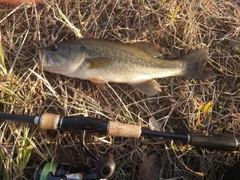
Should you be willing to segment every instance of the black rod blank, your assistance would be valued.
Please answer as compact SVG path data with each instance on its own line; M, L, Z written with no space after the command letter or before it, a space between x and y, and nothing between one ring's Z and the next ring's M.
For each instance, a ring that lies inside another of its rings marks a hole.
M155 137L160 138L158 137L169 138L181 140L185 140L188 141L188 135L177 134L175 133L170 133L158 131L154 131L142 129L142 131L141 135L144 136Z
M34 123L35 116L34 118L34 116L30 116L18 115L10 114L0 113L0 119L12 120L17 121L22 121L30 123Z

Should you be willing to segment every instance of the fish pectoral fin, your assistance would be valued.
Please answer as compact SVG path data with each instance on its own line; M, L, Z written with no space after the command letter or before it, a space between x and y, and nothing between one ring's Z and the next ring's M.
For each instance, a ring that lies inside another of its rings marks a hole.
M134 46L147 53L152 56L157 57L162 57L163 55L158 51L159 47L159 45L152 43L137 43L133 44Z
M106 89L105 84L106 83L103 79L99 78L89 78L89 79L93 84L99 88L99 89L104 90Z
M97 78L89 78L88 81L89 79L92 83L97 84L103 84L107 82L105 81L101 78L99 78L95 77Z
M91 59L89 58L85 60L85 64L87 66L83 68L85 69L100 69L105 68L112 64L112 60L110 58L104 57L98 57L96 58L91 58Z
M136 88L142 92L143 93L150 96L156 95L159 91L161 91L159 84L156 80L150 80L140 83L131 83L130 85L135 88Z

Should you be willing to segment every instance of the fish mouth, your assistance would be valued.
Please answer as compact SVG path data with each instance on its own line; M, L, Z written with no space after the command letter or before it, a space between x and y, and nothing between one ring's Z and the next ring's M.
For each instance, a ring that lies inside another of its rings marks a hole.
M38 52L41 64L43 65L41 66L50 66L54 65L54 62L52 56L44 50L42 49L38 49Z
M38 51L39 59L42 65L46 64L44 62L45 57L44 59L44 53L42 49L38 49Z

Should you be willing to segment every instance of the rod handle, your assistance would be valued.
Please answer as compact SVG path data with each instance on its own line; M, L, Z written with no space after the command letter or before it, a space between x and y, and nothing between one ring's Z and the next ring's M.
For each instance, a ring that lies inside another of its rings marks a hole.
M102 133L106 133L111 136L127 137L138 138L141 136L141 126L137 125L124 124L124 123L110 121L108 122L98 120L100 119L86 118L75 118L67 117L61 118L60 115L48 113L44 113L39 119L36 124L39 124L40 128L45 129L58 130L56 129L69 130L94 130L97 132Z
M113 136L126 137L139 138L141 134L141 126L137 125L133 125L116 122L110 121L109 120L108 135Z
M58 128L58 124L60 119L60 115L49 113L45 113L40 117L40 121L38 122L40 127L40 128L45 129L57 130Z
M188 136L188 141L190 145L202 147L211 149L215 149L229 151L234 151L239 150L239 143L235 136L227 135L212 134L207 136L199 133L189 133Z

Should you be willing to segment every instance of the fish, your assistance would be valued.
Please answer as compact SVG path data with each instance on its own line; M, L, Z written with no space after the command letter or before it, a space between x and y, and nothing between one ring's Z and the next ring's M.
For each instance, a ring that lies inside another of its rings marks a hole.
M69 40L63 41L58 44L55 44L46 48L42 48L38 50L41 64L44 71L46 71L63 75L70 77L79 78L85 80L89 80L96 84L102 84L110 82L117 83L126 83L139 90L146 95L153 96L157 94L160 90L160 86L156 79L177 76L201 80L211 78L214 76L212 71L206 70L203 68L208 59L208 48L206 47L195 51L175 60L168 60L160 58L157 48L152 43L132 43L134 44L123 43L105 39L84 38L77 40Z

